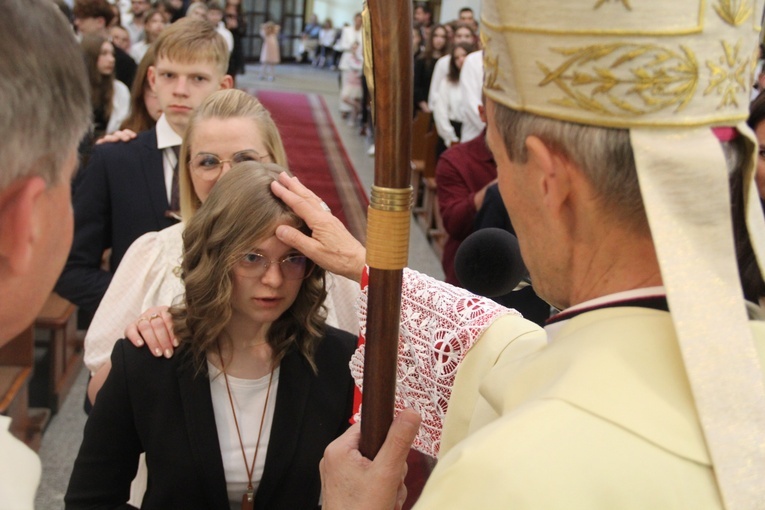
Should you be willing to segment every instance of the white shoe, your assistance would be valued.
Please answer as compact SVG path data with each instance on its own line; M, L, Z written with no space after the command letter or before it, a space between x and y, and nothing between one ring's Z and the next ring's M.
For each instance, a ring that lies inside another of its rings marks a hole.
M367 155L370 156L370 157L375 155L375 146L376 145L372 144L367 151Z

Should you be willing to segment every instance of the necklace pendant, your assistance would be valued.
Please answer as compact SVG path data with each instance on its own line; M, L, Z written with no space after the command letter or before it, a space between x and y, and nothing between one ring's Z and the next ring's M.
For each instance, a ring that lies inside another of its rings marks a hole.
M254 493L253 489L249 489L242 495L242 502L241 506L242 510L254 510Z

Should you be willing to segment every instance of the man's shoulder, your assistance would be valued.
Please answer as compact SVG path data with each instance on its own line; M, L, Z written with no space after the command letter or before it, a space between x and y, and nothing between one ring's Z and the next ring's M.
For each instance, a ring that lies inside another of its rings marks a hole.
M121 162L126 158L137 157L144 151L153 149L157 151L156 130L153 128L139 133L135 139L125 142L120 141L105 143L95 146L94 153L99 155L109 161Z
M539 399L521 410L504 415L492 423L476 431L441 458L421 499L422 508L438 508L440 503L451 502L455 508L470 503L482 508L606 508L619 507L629 502L636 508L715 508L716 496L710 467L675 454L620 427L565 402L553 399Z

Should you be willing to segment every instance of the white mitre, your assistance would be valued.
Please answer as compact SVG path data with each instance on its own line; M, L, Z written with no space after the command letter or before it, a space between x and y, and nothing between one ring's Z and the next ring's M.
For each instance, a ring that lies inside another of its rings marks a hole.
M678 338L720 490L727 509L763 508L765 497L765 387L750 329L738 276L731 225L727 167L721 146L709 127L733 126L747 139L749 158L744 176L748 227L760 268L765 270L765 224L753 180L757 144L745 123L756 61L763 4L761 0L488 0L483 0L481 34L484 46L485 96L510 108L555 119L591 125L629 129L642 194Z

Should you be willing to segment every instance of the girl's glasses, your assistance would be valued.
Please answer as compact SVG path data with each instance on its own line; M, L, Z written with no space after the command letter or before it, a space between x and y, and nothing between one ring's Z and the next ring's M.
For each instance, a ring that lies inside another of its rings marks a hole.
M278 260L271 260L258 253L253 252L244 254L234 267L234 271L238 276L255 278L260 277L264 274L272 264L279 264L284 279L295 280L301 280L307 278L312 272L315 267L315 263L302 254L296 254L288 255Z

